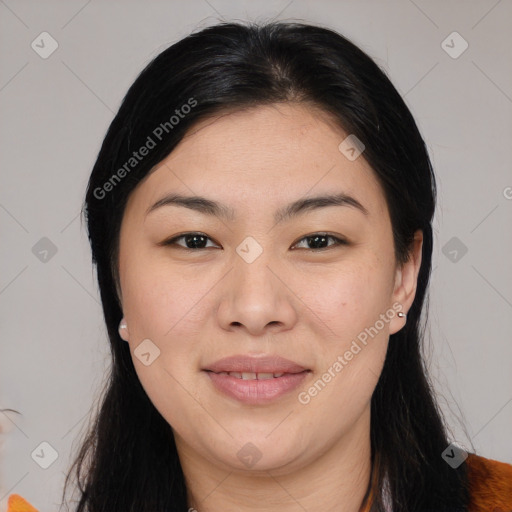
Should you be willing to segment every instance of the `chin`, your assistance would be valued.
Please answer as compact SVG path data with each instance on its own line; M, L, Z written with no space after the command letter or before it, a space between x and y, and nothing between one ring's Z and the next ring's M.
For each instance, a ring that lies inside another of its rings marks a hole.
M227 452L216 454L216 460L221 461L232 470L241 471L248 471L255 475L259 472L278 471L287 472L297 465L297 459L301 456L296 447L300 444L295 440L294 436L288 435L285 440L277 436L274 440L271 433L276 424L274 422L273 426L262 432L252 435L246 435L235 440L230 440L229 444L226 448ZM225 456L229 453L229 457Z

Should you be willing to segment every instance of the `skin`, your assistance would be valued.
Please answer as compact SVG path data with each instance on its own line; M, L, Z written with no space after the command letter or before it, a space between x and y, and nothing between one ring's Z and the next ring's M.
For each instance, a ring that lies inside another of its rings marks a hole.
M370 400L383 367L389 336L405 326L405 319L394 316L308 404L299 403L298 394L309 389L350 346L359 333L371 326L398 301L406 313L413 302L421 259L422 234L418 230L408 263L399 268L395 260L391 225L383 191L363 155L351 162L337 148L347 135L322 113L305 104L278 104L225 114L196 124L175 149L135 190L128 201L121 226L119 260L121 297L127 328L122 335L129 343L138 376L151 401L172 427L186 480L190 505L200 512L249 510L262 511L358 511L369 483L371 469L370 426ZM267 405L247 405L219 393L201 369L220 358L237 354L278 354L312 370L300 388ZM274 210L306 196L342 192L352 195L368 210L368 216L350 206L335 206L309 211L278 225L273 222ZM235 209L236 218L230 221L208 216L179 206L163 206L146 215L147 209L169 192L205 196ZM174 247L157 245L172 237L196 230L207 235L207 248L186 252L186 239L179 239ZM154 362L147 367L132 353L143 339L149 339L162 351ZM264 251L249 265L235 250L248 235L254 238ZM338 245L330 238L314 253L304 236L324 231L347 240L349 245ZM246 443L255 445L262 458L250 468L236 454Z

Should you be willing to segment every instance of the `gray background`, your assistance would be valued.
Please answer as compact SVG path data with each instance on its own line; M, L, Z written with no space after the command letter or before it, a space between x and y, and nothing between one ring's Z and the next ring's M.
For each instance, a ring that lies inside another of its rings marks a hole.
M254 20L281 19L319 23L335 29L352 39L384 68L409 106L427 142L438 178L439 203L435 221L435 240L427 362L455 441L468 448L470 441L482 456L512 463L511 427L512 423L512 263L512 174L510 169L512 138L512 2L506 0L458 1L266 1L199 0L187 1L28 1L0 0L0 143L1 187L0 191L1 255L0 294L1 326L0 408L13 408L23 414L0 413L1 437L0 510L6 510L6 495L19 492L41 510L57 510L72 447L76 449L93 401L97 398L109 360L105 330L86 237L79 215L87 179L107 128L126 91L144 65L161 50L192 31L225 19ZM48 469L42 469L30 455L46 440L60 455ZM58 49L45 60L30 46L33 40L41 53L51 48L49 39L40 33L47 32L58 42ZM455 30L470 46L456 59L445 51L460 52L463 41L456 36L442 42ZM42 253L49 241L38 242L45 236L50 240L58 252Z

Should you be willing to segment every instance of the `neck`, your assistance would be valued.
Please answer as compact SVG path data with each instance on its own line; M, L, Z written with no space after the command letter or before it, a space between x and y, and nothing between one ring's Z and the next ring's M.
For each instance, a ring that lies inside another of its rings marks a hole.
M312 455L310 461L292 470L286 466L266 471L243 471L236 469L228 469L202 457L185 444L180 436L175 436L181 464L187 485L188 504L190 512L237 512L241 510L255 512L274 511L278 509L282 512L295 512L302 509L311 512L361 512L362 503L370 482L371 466L370 421L370 408L368 407L351 430L326 448L323 453Z

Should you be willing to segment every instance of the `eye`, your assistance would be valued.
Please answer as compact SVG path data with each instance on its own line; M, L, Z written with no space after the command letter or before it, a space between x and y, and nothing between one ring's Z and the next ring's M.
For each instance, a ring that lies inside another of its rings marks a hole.
M176 245L181 248L187 250L191 251L208 248L205 246L206 240L211 240L206 234L198 232L190 232L178 236L163 242L159 245L169 246ZM177 241L183 239L186 246L177 243Z
M344 245L348 245L347 241L336 236L325 233L314 233L304 237L296 244L292 247L295 247L299 244L305 241L314 247L306 247L306 250L317 252L327 249L334 246ZM335 243L321 248L328 239L334 240Z
M189 232L172 238L161 243L158 245L169 246L177 246L185 250L191 251L195 251L208 248L206 245L211 238L205 234L200 232ZM308 244L313 246L304 248L307 250L318 252L334 246L348 245L347 241L336 236L325 233L314 233L304 237L291 247L294 248L305 241ZM329 239L334 241L334 244L332 244L325 246L324 245ZM179 243L180 239L184 241L185 246Z

